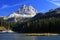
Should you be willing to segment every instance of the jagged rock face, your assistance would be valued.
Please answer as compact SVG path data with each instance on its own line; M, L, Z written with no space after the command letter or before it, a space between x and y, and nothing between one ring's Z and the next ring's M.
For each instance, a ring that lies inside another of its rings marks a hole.
M28 6L24 5L19 9L19 14L23 14L30 15L36 15L36 11L32 6L26 7Z

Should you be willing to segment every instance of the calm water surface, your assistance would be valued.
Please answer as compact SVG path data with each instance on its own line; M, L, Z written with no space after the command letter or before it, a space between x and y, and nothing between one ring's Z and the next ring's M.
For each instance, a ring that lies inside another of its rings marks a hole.
M12 33L0 33L0 40L60 40L60 36L59 35L57 36L24 36L24 34Z

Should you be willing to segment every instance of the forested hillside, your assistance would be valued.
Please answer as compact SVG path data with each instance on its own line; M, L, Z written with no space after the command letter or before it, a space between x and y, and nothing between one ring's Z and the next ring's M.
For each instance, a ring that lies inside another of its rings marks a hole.
M48 11L49 12L43 13L37 13L37 15L30 20L29 21L20 23L18 22L19 23L14 26L16 27L13 27L13 30L20 33L60 33L60 12L58 11L60 11L58 7L57 9Z
M57 9L48 11L49 12L43 13L37 13L36 16L35 16L28 21L20 22L21 21L15 22L9 22L2 19L0 19L0 26L5 26L6 28L10 27L9 28L16 32L21 33L60 33L60 9L58 7Z

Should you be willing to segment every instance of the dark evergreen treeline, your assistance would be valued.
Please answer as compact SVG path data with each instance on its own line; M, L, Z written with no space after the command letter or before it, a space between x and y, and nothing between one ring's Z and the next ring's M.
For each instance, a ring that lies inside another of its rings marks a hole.
M32 21L27 22L19 23L16 25L15 26L14 28L13 26L13 30L17 32L24 33L33 33L31 32L36 33L44 32L42 33L47 32L60 32L60 19L58 18L51 18L47 19L43 19Z
M19 23L19 21L15 26L14 28L13 26L13 30L20 33L60 33L60 13L58 13L58 12L54 10L55 11L51 11L44 13L39 13L34 17L30 20L26 22Z

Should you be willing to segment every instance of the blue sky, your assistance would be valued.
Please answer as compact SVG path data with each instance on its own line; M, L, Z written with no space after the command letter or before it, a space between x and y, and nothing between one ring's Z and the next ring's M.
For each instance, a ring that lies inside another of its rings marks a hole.
M27 6L32 5L37 11L38 12L46 12L51 9L54 9L60 7L60 0L0 0L0 16L6 16L18 10L21 6L21 5L26 4Z

